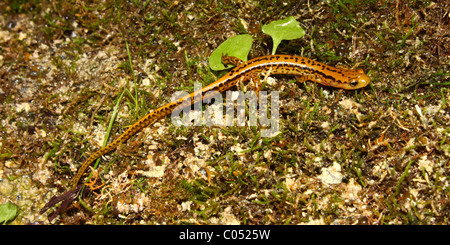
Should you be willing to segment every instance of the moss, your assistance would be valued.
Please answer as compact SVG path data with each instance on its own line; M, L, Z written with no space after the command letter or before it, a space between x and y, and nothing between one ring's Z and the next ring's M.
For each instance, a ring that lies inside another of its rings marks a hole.
M260 127L176 127L167 119L133 137L101 161L99 175L106 184L104 188L83 194L84 205L73 205L53 223L60 224L217 224L230 215L244 224L296 224L300 223L353 224L362 221L369 224L447 224L449 215L448 200L449 111L448 64L449 37L441 29L446 8L443 4L420 1L393 2L367 1L337 1L302 3L293 1L286 4L275 1L249 2L200 2L166 1L150 2L108 0L100 3L80 2L11 1L0 4L3 17L0 21L7 31L1 41L0 75L4 81L0 86L0 111L2 187L13 191L0 197L3 204L20 194L29 201L34 199L23 193L31 189L42 197L32 205L23 202L16 203L23 212L13 223L46 222L46 215L38 216L38 211L51 196L69 187L70 178L81 162L100 146L114 107L121 92L127 89L109 137L114 138L149 111L165 104L176 90L192 91L194 81L208 85L224 74L210 71L205 63L212 50L231 35L250 33L257 40L250 54L251 58L267 54L272 46L270 38L259 31L260 24L294 15L308 34L302 39L282 42L277 52L301 55L332 65L359 66L372 78L371 85L360 91L342 91L310 83L298 84L289 76L276 76L276 85L264 84L264 90L273 91L280 90L280 135L265 139L259 135ZM318 179L321 173L336 162L340 165L343 179L340 184L327 186ZM140 172L165 166L164 177L145 177ZM29 111L16 111L20 103L30 103ZM24 178L30 183L21 188Z

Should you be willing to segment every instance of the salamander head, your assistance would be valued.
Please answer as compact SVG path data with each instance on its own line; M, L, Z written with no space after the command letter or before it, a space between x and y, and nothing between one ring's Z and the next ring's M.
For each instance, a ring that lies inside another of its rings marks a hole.
M367 86L370 82L370 78L366 75L362 69L357 69L359 70L354 71L352 75L350 76L349 77L348 83L344 83L342 84L342 88L350 90L358 89Z

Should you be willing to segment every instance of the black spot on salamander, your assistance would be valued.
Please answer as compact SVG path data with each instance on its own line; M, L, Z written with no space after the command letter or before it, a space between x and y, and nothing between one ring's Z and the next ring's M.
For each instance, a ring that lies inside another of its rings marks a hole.
M338 70L335 69L331 67L327 66L326 65L326 70L333 72L338 72L339 74Z
M332 82L336 82L336 79L332 76L327 75L324 73L320 71L317 70L313 73L318 74L324 78L324 79L328 79L334 81ZM340 83L342 82L340 81L339 81Z

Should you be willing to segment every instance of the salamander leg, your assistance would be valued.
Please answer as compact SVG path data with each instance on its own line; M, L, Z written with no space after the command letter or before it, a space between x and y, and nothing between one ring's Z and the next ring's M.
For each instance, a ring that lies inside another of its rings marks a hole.
M335 66L336 68L348 70L350 68L348 66L341 64L339 64Z
M228 64L232 64L232 65L236 66L240 65L244 63L244 61L236 57L230 56L226 55L228 54L223 54L221 60L222 58L222 63L226 65Z
M240 88L244 87L242 85L244 81L246 81L251 80L253 84L249 84L250 87L256 94L259 101L259 93L261 90L262 85L261 82L259 75L257 73L251 72L253 73L250 73L241 79L239 79L236 85L236 86Z
M261 90L262 85L261 82L259 75L256 73L251 73L250 76L251 79L254 84L254 92L255 90L257 97L258 95L258 101L259 99L259 93Z

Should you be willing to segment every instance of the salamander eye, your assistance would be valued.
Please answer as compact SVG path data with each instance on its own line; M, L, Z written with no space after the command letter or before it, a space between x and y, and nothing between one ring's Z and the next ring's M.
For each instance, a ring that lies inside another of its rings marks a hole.
M350 81L349 85L350 83L350 86L354 87L358 85L358 81L357 80L354 80Z

